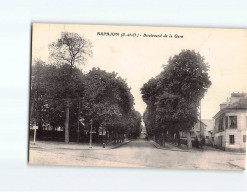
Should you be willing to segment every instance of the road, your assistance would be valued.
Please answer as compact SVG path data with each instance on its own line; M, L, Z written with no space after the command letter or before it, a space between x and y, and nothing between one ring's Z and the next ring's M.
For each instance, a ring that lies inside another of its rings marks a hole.
M176 151L160 149L156 148L152 143L143 139L138 139L115 149L105 150L82 150L78 149L74 150L68 149L56 149L50 150L43 148L32 148L29 153L30 159L30 164L62 165L89 166L101 166L128 167L157 168L202 169L231 170L243 170L245 162L245 155L241 154L237 154L220 151Z

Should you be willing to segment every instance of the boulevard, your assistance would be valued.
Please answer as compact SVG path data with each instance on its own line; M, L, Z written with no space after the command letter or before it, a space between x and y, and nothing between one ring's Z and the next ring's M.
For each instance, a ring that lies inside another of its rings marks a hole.
M32 164L55 165L64 165L85 166L120 167L149 168L194 169L228 170L243 170L245 162L245 154L233 153L217 150L208 150L200 151L192 150L188 151L165 149L160 149L155 146L152 141L148 141L144 139L139 138L114 149L104 149L98 148L90 149L86 149L78 145L77 148L72 149L60 147L56 148L52 148L52 144L47 144L41 147L31 147L29 155L29 163Z

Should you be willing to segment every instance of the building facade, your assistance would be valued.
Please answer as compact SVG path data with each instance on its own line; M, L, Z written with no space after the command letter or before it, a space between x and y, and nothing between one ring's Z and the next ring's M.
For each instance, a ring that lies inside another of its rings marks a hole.
M232 93L230 99L220 105L220 111L213 117L215 121L215 127L213 137L215 147L219 148L223 150L237 152L246 152L246 141L247 119L247 94L241 93L243 94L237 93Z
M198 121L193 127L190 131L190 135L192 140L194 140L196 138L200 139L204 139L205 137L205 131L206 127L205 123L201 122L203 121ZM180 137L183 138L187 138L187 132L181 131L180 133Z

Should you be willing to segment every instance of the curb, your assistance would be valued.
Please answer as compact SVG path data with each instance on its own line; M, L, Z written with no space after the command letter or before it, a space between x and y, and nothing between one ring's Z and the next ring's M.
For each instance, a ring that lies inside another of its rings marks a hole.
M151 142L157 149L168 150L172 151L187 152L192 152L196 150L185 150L179 149L181 150L177 149L173 149L161 147L160 145L153 141L148 141ZM234 155L246 155L246 153L237 153L225 151L219 150L215 150L215 151L213 150L211 151L218 152L222 152ZM201 150L202 152L205 150Z
M130 140L125 142L124 142L114 146L112 146L108 148L92 148L94 147L90 148L73 148L75 149L71 148L65 148L59 147L53 149L70 150L108 150L115 149L122 146L123 145L127 144L132 141L134 140ZM41 149L52 150L52 149L48 149L44 147L37 146L33 147L32 145L29 145L29 149Z
M115 149L129 143L134 140L130 140L126 142L124 142L116 146L109 148L111 149Z
M173 149L161 147L160 145L153 141L148 141L151 142L157 149L168 150L172 151L185 152L192 152L188 150L184 150L180 149L181 150L177 149Z

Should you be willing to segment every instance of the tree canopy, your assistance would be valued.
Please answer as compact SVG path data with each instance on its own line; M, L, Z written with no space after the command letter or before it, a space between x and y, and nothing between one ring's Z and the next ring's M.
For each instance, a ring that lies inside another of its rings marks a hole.
M50 124L54 129L57 127L65 127L67 99L70 99L70 113L69 118L70 122L69 126L70 130L70 137L76 136L78 120L78 114L80 111L80 116L84 118L87 130L90 128L90 120L93 119L93 127L97 132L101 128L108 130L113 134L115 133L123 135L124 134L129 137L135 137L139 135L141 131L141 114L134 110L134 99L125 80L120 77L115 73L109 73L98 68L93 68L85 76L79 68L73 68L69 84L67 81L67 74L70 69L70 65L66 64L61 66L49 65L37 60L32 68L32 86L31 90L32 114L31 118L36 120L41 128L46 124ZM78 108L78 104L80 104L80 108Z
M175 55L169 59L168 64L163 66L163 71L155 78L150 79L147 83L145 83L141 89L142 97L147 106L144 116L144 120L148 134L160 134L165 131L176 132L183 130L184 131L190 131L190 130L198 120L198 109L201 100L211 84L208 73L208 64L203 60L205 60L200 54L190 50L182 50L179 54Z
M105 71L98 68L93 68L86 76L85 81L84 102L85 108L85 113L87 113L87 117L92 118L95 124L97 124L106 128L115 128L115 131L119 130L127 133L127 128L130 132L134 127L141 119L141 115L134 111L134 99L126 82L122 78L118 77L116 73L108 73ZM128 124L129 125L133 125L133 128L128 128ZM133 114L134 116L136 120L133 120Z
M88 39L87 39L81 35L74 33L66 32L62 32L60 38L59 38L54 42L52 42L49 46L50 54L50 58L57 64L69 64L71 68L75 68L73 67L77 65L82 65L87 59L87 57L92 56L92 50L91 52L92 44Z
M54 42L52 42L49 46L50 55L50 59L53 61L56 66L61 66L66 69L62 72L66 75L66 78L64 84L67 88L68 89L64 91L66 95L67 100L66 109L65 132L65 142L68 143L69 141L69 120L71 117L69 116L71 99L70 95L74 96L70 92L71 86L73 90L73 87L75 87L70 85L75 85L77 84L73 82L74 80L74 69L79 66L84 64L87 59L87 57L92 55L92 50L91 52L92 44L92 43L84 37L83 36L76 33L64 32L62 32L60 37Z
M70 83L66 84L67 72L70 68L69 65L64 65L59 67L52 65L48 65L43 62L39 60L35 62L34 66L32 68L32 78L31 82L32 86L31 93L31 101L33 106L32 113L32 118L38 119L39 123L49 123L55 128L60 126L64 127L65 113L65 101L68 97L74 102L78 100L83 94L84 86L83 82L84 76L80 70L76 68L72 70L74 72Z

